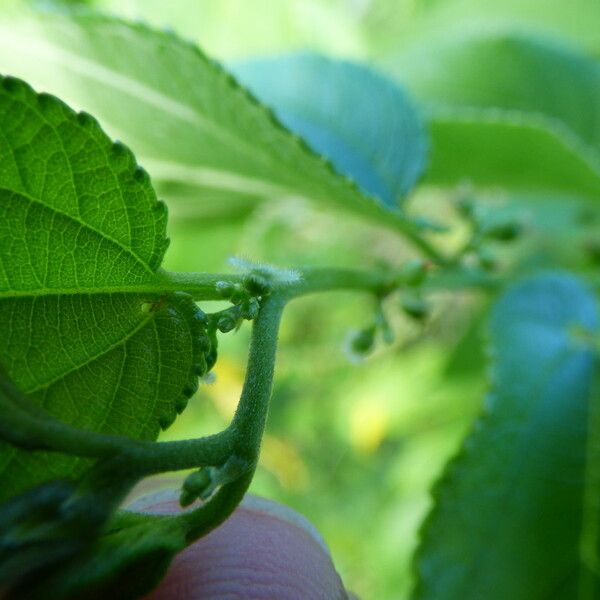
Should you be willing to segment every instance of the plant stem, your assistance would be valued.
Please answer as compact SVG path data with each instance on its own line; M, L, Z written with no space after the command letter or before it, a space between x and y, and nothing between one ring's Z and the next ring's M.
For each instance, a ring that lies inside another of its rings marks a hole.
M443 266L447 264L448 260L437 250L438 249L423 237L420 230L417 225L409 221L404 220L400 218L394 218L392 228L400 232L410 243L421 251L421 253L438 265Z
M272 292L287 300L314 293L331 291L352 290L369 292L379 296L383 296L402 286L401 276L389 270L348 269L332 268L308 268L299 271L300 276L297 281L274 281ZM491 290L496 289L504 283L502 277L480 270L455 267L442 270L431 275L424 284L425 289L478 289ZM209 276L203 273L164 273L162 276L169 289L176 289L190 293L197 301L221 299L216 290L216 281L227 281L238 283L243 281L243 276L224 274Z
M316 268L303 270L299 281L289 284L283 284L280 289L280 293L288 299L319 292L350 290L367 291L379 296L384 295L394 290L399 284L397 275L390 272L349 269Z
M282 296L275 294L265 298L253 325L247 369L243 388L238 407L228 431L233 435L234 443L232 455L248 463L248 470L233 482L224 485L204 504L195 510L175 517L178 522L184 525L188 541L192 542L220 524L233 512L245 494L251 482L257 464L271 396L279 325L285 301Z
M314 292L341 290L359 290L370 291L377 294L391 290L398 284L391 272L351 269L319 268L300 270L300 278L296 281L273 282L273 295L278 295L282 298L289 299ZM235 283L241 283L245 275L235 274L210 275L203 273L182 273L166 272L160 275L166 291L175 290L187 292L199 301L223 299L217 292L216 285L217 281L225 281Z
M0 378L0 407L3 417L0 423L0 438L18 447L30 450L59 452L76 456L95 458L105 458L117 455L124 457L139 471L145 475L170 470L193 468L203 465L211 465L223 463L230 456L233 446L231 433L227 431L194 440L167 442L138 441L124 436L110 435L78 429L61 422L39 407L30 408L28 398L19 392L3 374Z
M158 285L162 287L162 291L172 291L185 292L190 294L197 300L224 300L217 289L217 283L221 281L225 281L233 283L242 283L244 278L244 274L235 273L221 274L204 273L196 272L185 273L161 271L159 274Z
M238 406L230 427L235 437L235 453L240 457L253 462L257 460L268 411L269 402L271 394L279 325L285 303L285 299L279 295L275 294L264 299L258 315L254 321L247 368L243 389Z
M80 430L63 423L37 407L30 407L28 399L15 388L4 375L1 380L0 405L4 405L4 417L0 427L2 438L18 446L32 450L56 451L73 455L103 459L114 457L121 463L126 463L137 478L171 470L179 470L211 465L222 465L233 455L246 460L253 470L256 463L267 414L273 375L278 326L285 301L281 296L274 294L264 300L254 323L245 383L237 412L230 426L224 431L214 435L192 440L159 443L139 441L122 436L115 436Z

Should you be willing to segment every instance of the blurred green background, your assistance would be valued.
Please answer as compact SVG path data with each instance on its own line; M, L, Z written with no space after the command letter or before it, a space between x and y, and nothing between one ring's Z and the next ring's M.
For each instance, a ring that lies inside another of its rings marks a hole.
M250 491L283 502L302 513L317 526L329 545L337 567L347 587L365 599L397 600L408 595L411 579L410 563L420 524L429 506L428 490L474 418L486 383L481 356L463 355L457 345L469 325L471 317L485 308L474 296L439 298L435 319L424 327L404 318L396 306L390 307L389 315L397 318L398 342L391 347L385 347L367 360L354 365L344 348L350 330L366 325L372 317L372 300L359 295L334 293L298 300L287 309L282 326L273 399L259 467ZM169 252L166 267L175 270L227 270L226 258L234 254L282 265L366 265L382 261L401 263L412 255L396 236L338 216L323 214L303 204L288 203L284 206L262 206L255 214L195 220L172 211ZM292 49L317 49L333 54L366 60L369 45L362 21L366 15L359 2L274 1L184 1L104 2L108 9L158 25L168 25L200 44L210 55L225 60ZM223 336L215 383L201 387L186 411L163 436L169 439L189 437L223 428L232 416L242 386L249 330L246 325L234 336ZM476 345L461 349L475 355L483 350Z
M295 300L284 315L273 400L259 468L250 491L286 503L308 517L325 536L345 584L363 599L396 600L406 597L411 585L411 556L417 543L419 526L428 510L430 489L477 414L486 389L485 318L490 299L484 293L460 292L433 294L433 316L423 325L402 315L398 298L391 297L385 307L397 334L393 345L381 344L369 359L355 362L345 349L349 331L368 325L373 313L372 300L357 294L328 294ZM440 36L485 30L526 31L558 39L592 60L600 54L600 1L528 0L156 0L97 0L91 3L105 11L171 29L196 42L210 55L223 62L295 49L311 49L368 63L401 81L414 65L411 61ZM184 202L170 206L170 247L164 267L178 271L222 271L230 268L225 261L232 255L287 266L322 265L341 266L398 265L414 255L397 236L346 216L325 213L298 201L248 206L233 203L218 211L190 209ZM471 189L468 184L421 187L408 200L407 211L434 217L451 231L436 236L441 247L448 251L461 247L467 234L455 208L456 200L473 195L492 214L517 215L525 225L525 239L507 249L496 249L501 268L563 267L590 270L598 258L598 210L590 211L583 199L564 193L543 197L495 189ZM204 385L163 439L187 438L223 429L233 414L242 385L249 333L246 325L236 335L223 335L215 381ZM26 2L6 1L5 10L17 9ZM406 88L417 96L428 91L410 85ZM509 104L519 95L512 91L504 100ZM443 56L431 54L429 67Z

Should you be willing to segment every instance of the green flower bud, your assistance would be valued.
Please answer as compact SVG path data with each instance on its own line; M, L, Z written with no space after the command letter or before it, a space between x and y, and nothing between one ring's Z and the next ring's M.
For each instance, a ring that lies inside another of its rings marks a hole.
M194 365L194 373L200 377L204 376L207 372L207 363L205 355L201 354L198 358L197 362Z
M200 309L201 308L196 307L194 317L202 327L206 327L208 324L208 318L205 312Z
M191 505L195 500L199 498L210 485L212 481L209 471L205 469L201 469L192 473L184 480L180 496L180 506L185 507Z
M415 287L422 284L426 276L428 268L428 263L420 259L413 259L406 262L401 270L402 279L406 286Z
M221 297L225 299L229 299L236 291L236 287L234 283L225 281L220 281L216 283L216 288L217 292Z
M237 323L236 319L230 314L225 313L220 316L217 321L217 327L221 333L226 333L232 331L236 327Z
M374 345L376 328L375 326L370 326L355 333L350 340L350 347L353 352L360 355L365 354L371 351Z
M203 352L207 352L211 347L211 343L210 338L206 333L204 334L199 336L197 339L198 348Z
M251 320L255 318L258 314L259 308L259 301L255 298L251 298L242 302L240 306L240 313L241 317L247 320Z
M406 294L402 296L401 303L402 310L413 319L421 321L427 317L430 309L428 304L420 295L410 294Z
M488 238L503 242L511 241L517 238L522 231L522 227L520 223L513 221L506 221L508 222L494 224L484 228L484 233Z
M481 267L487 270L494 270L497 266L497 261L495 255L486 247L480 247L477 252L477 256Z
M267 296L271 291L272 287L270 281L265 276L255 272L252 272L245 276L243 284L245 288L250 294L252 296Z

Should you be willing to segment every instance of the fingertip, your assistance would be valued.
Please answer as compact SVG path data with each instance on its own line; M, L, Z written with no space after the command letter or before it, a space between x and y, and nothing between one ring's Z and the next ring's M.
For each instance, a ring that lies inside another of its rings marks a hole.
M173 562L163 582L145 600L347 600L348 598L325 543L314 527L305 518L288 508L265 499L248 496L225 523L178 555ZM143 509L149 512L178 512L177 502L162 495L153 502L145 499Z

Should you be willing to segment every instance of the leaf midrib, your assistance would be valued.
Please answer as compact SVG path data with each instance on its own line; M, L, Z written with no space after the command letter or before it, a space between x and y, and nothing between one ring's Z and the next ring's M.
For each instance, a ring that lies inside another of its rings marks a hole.
M0 289L0 300L6 300L18 298L32 298L52 296L85 296L103 294L137 294L150 293L154 294L172 291L170 287L156 277L153 281L151 280L141 283L123 284L104 286L89 286L57 288L39 288L24 290L4 290Z

